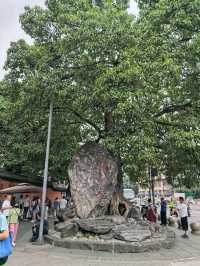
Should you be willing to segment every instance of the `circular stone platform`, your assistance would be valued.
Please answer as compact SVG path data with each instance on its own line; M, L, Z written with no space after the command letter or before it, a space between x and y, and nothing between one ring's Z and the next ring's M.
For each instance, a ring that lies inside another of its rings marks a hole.
M153 226L149 224L143 224L143 221L139 222L139 224L135 221L113 226L110 231L105 234L96 234L93 232L88 232L88 228L90 230L93 223L92 219L88 219L88 223L91 227L85 226L86 221L84 219L84 223L76 220L67 224L60 225L56 227L57 231L51 230L45 238L46 242L55 246L60 247L71 249L89 250L96 251L102 251L116 253L135 253L146 252L155 250L159 250L161 248L166 248L168 249L172 247L175 241L175 233L167 228L158 228L158 226ZM96 219L96 228L104 230L106 226L111 226L106 221L102 229L102 220ZM79 224L79 230L77 230L77 224ZM75 227L71 226L74 222ZM68 232L70 236L66 236ZM74 235L72 234L74 229Z
M56 238L52 233L49 235L45 236L45 238L46 242L55 246L64 248L73 249L88 250L97 251L101 251L117 253L135 253L146 252L154 250L159 250L160 248L164 248L168 249L172 247L175 241L175 234L172 232L168 232L167 237L162 239L153 239L145 241L141 243L124 242L119 240L83 240L66 238L60 239L61 238Z

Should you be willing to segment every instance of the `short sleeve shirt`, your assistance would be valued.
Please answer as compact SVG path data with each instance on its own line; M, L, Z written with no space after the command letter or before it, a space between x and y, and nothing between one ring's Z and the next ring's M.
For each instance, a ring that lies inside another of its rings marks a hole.
M54 208L54 209L58 209L60 204L61 203L57 200L55 200L53 204Z
M179 213L181 218L187 217L188 215L187 205L183 203L181 203L178 205Z
M161 212L166 212L167 208L167 203L164 199L164 201L162 201L161 206Z
M60 202L60 209L65 209L67 205L67 200L65 199L61 199Z
M19 222L20 209L18 208L12 208L10 211L9 216L9 220L8 220L10 224L18 224Z
M0 214L0 230L1 232L6 231L8 230L8 226L6 218L4 215Z
M10 203L10 201L8 200L4 200L3 205L2 203L2 208L6 208L11 206ZM7 209L3 211L3 213L6 217L10 215L9 214L10 210L8 209Z
M25 198L24 201L24 207L26 207L26 208L30 206L30 199L29 198Z

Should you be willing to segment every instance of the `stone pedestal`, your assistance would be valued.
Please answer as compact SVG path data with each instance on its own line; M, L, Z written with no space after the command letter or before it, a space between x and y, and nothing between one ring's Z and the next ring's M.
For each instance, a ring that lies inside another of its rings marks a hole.
M190 224L191 232L192 233L198 235L200 235L200 223L196 222L194 222Z
M177 219L175 217L171 217L171 215L168 219L168 222L169 226L175 226L176 222Z

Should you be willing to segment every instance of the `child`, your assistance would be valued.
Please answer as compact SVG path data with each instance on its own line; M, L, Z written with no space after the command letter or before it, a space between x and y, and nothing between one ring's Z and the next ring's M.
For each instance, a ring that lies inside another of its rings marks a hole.
M16 244L16 240L19 224L20 209L18 205L18 204L13 201L11 201L11 207L8 220L9 224L9 230L11 234L12 238L12 245L15 246Z

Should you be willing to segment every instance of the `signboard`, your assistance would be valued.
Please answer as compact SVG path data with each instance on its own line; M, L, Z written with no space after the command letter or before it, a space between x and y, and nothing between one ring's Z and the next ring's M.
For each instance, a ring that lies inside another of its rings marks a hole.
M185 193L174 193L174 197L175 199L179 199L179 197L183 197L185 200Z

